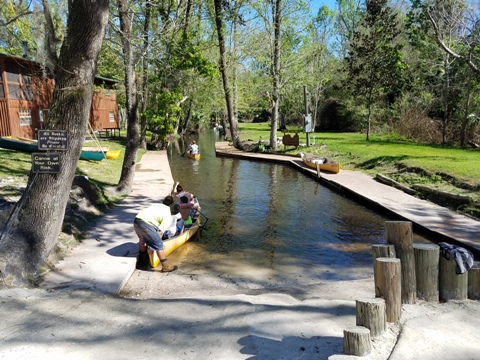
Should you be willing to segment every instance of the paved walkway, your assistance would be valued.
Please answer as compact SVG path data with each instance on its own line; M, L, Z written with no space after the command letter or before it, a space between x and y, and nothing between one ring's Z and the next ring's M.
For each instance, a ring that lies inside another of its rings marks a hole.
M220 156L240 158L261 161L273 161L288 164L317 179L321 182L337 190L370 204L392 216L400 220L411 221L415 230L420 230L432 237L438 242L444 241L457 244L471 250L476 256L480 256L480 222L466 216L458 214L445 208L407 194L400 190L378 182L370 176L356 171L342 170L337 174L322 172L319 179L316 170L308 167L297 157L264 153L247 153L228 145L228 142L216 142L216 155Z
M55 290L72 290L84 289L93 290L108 294L116 294L121 290L135 269L136 257L138 250L138 239L133 228L133 220L139 211L153 202L159 202L170 193L174 185L166 151L146 152L137 166L131 194L127 198L101 218L94 229L86 239L82 240L82 244L78 246L62 261L56 265L56 269L50 273L40 287L44 289Z

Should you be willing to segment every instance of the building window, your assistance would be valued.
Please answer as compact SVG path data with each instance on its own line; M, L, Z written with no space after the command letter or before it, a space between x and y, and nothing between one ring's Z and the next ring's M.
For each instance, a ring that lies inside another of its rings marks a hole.
M29 109L19 109L20 126L31 126L32 124L31 110Z
M49 109L41 109L39 113L40 119L40 123L44 123L48 122L48 117Z
M7 83L9 98L14 99L34 100L34 93L32 83L32 78L30 70L28 68L20 67L14 63L6 63L5 65L7 77Z
M114 112L109 112L109 122L115 122L115 119Z

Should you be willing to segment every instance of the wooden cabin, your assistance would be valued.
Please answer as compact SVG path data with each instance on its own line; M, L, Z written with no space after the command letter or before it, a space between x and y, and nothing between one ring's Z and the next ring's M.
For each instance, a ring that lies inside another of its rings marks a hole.
M53 73L50 69L39 63L24 58L12 56L0 53L0 136L24 137L34 139L37 131L43 129L48 119L48 110L52 101L54 85ZM88 131L110 134L118 134L113 129L119 129L119 123L116 93L114 87L118 81L100 77L96 77L89 122L90 124Z

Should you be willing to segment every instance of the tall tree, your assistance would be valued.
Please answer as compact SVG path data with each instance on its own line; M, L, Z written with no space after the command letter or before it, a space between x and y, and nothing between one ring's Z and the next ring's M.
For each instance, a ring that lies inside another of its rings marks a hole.
M219 60L219 66L222 77L224 91L227 110L228 122L229 122L231 138L235 146L238 146L239 142L237 118L235 118L233 102L227 68L226 51L225 45L224 24L224 12L222 0L214 0L215 14L215 23L217 32L219 52L220 55Z
M425 2L424 8L433 29L436 41L442 50L452 57L466 63L475 73L480 74L480 59L476 50L480 45L480 17L478 5L468 7L465 0L431 0ZM463 41L465 46L458 48L452 45L451 41L452 29L456 29L453 33L459 36Z
M361 8L362 0L336 0L336 22L337 36L332 37L337 41L337 50L342 57L346 57L348 53L348 49L355 33L360 25L365 12Z
M124 159L120 179L117 185L117 191L127 194L131 192L135 172L136 160L139 144L139 119L136 74L135 70L134 53L132 37L132 27L129 10L128 0L117 0L118 9L120 24L120 30L123 47L125 78L127 121L127 140Z
M51 54L51 59L56 59L54 68L55 86L52 104L50 108L47 129L67 131L69 138L69 147L60 157L60 172L52 174L30 172L26 189L5 227L0 240L0 273L4 280L12 283L26 281L27 277L37 271L55 245L59 235L76 167L85 137L93 93L93 85L96 72L96 65L108 19L108 0L89 1L85 0L77 0L68 2L68 15L66 35L58 60L55 54Z
M282 4L281 0L275 0L274 5L272 8L272 15L274 27L274 32L272 60L271 66L272 84L272 112L271 119L270 142L270 146L273 150L277 151L277 131L279 115L280 87L280 72L281 68L280 57L281 24L282 20L281 9Z
M442 144L448 143L449 130L459 125L461 144L464 144L468 115L463 115L463 124L460 125L462 116L458 110L460 108L459 103L466 97L464 112L468 112L471 94L470 90L474 84L470 78L469 72L479 74L477 67L480 63L478 57L478 37L476 28L478 21L475 9L468 6L468 2L461 0L425 1L413 0L408 24L412 41L423 40L420 50L425 54L421 62L430 64L431 68L435 70L434 74L428 82L429 85L438 84L431 90L438 100L433 104L438 103L437 110L433 107L430 111L442 120ZM429 50L425 50L427 40L431 43ZM462 90L466 90L465 94L459 96Z
M346 69L349 76L349 81L353 91L352 96L357 95L359 100L363 102L367 109L366 124L366 139L369 140L373 104L381 95L385 95L385 91L392 91L399 86L401 57L401 45L395 42L400 32L396 15L387 4L388 0L366 0L366 15L360 27L354 34L346 61Z
M150 45L150 24L152 3L148 0L145 5L144 25L143 30L143 50L142 52L144 55L142 59L142 88L140 105L141 107L141 120L139 146L144 149L148 148L147 147L146 142L147 122L147 118L145 113L147 109L148 104L149 92L148 82L149 76L149 72L148 68L149 64L149 58L147 55Z

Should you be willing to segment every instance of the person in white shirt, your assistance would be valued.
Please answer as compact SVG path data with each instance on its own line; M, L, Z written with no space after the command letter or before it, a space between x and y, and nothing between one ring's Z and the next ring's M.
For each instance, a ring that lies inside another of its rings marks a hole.
M198 146L195 141L192 141L192 142L189 147L189 150L188 150L190 154L198 154L199 152Z

